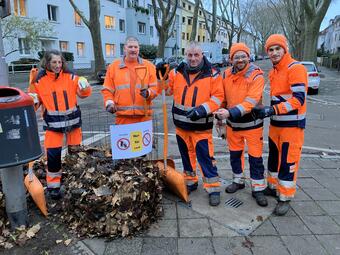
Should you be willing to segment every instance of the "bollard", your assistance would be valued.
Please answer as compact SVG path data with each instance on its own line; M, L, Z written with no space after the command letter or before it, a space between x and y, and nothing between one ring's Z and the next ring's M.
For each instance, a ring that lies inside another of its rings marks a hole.
M28 218L26 197L24 185L23 180L23 169L22 165L19 165L0 169L1 173L1 178L3 190L6 200L6 212L9 219L12 230L23 225L28 227Z

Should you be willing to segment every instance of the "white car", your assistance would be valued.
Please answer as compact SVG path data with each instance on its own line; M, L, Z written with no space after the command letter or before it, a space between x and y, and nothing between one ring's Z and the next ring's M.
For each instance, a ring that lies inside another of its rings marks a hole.
M305 67L307 71L308 77L308 94L313 95L318 94L318 91L320 82L320 78L318 70L314 62L302 61L301 64L303 64Z

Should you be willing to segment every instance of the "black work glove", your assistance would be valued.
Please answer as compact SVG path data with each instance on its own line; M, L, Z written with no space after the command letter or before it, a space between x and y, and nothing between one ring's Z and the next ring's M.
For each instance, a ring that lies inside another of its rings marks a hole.
M158 80L160 80L159 72L161 72L162 75L165 80L169 77L164 77L164 76L166 72L166 65L167 63L163 61L162 61L158 63L157 62L156 69L156 75Z
M199 119L207 117L207 113L204 107L202 105L197 107L196 107L191 110L187 112L186 117L188 118L192 121L197 121Z
M140 94L143 98L147 99L149 97L149 93L148 89L144 88L146 89L140 89Z
M255 106L252 110L252 112L253 116L257 119L263 119L270 116L275 115L275 110L273 106Z

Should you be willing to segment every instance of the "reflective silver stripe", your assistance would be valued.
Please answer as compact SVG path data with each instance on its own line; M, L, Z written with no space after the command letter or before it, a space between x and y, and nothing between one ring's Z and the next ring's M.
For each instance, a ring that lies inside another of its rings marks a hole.
M258 102L254 99L249 97L246 97L245 100L246 101L250 103L255 106L257 103Z
M282 101L276 96L279 96L286 100L290 99L291 97L292 99L292 95L290 94L284 94L282 95L272 96L271 99L273 101Z
M265 189L266 185L265 181L264 179L258 180L251 179L251 183L252 191L261 191Z
M182 115L174 114L174 119L180 121L188 123L195 123L202 124L206 124L206 118L203 118L196 121L192 121L188 118L187 117ZM208 119L208 123L211 122L213 122L213 117L209 117Z
M47 125L50 127L54 128L58 128L69 127L79 123L80 121L80 117L77 117L77 118L70 120L58 122L51 122Z
M62 172L61 171L55 172L51 172L47 171L46 175L49 177L53 178L60 177L62 176Z
M243 173L237 174L233 173L233 182L240 184L244 184L245 180L244 174Z
M126 106L122 107L124 106L121 106L117 107L118 112L119 111L128 110L144 110L144 106Z
M305 92L305 87L303 86L291 86L291 90L294 92Z
M277 178L278 178L278 172L274 172L268 171L267 172L268 177Z
M184 173L188 176L195 177L196 175L196 173L192 171L184 171Z
M137 84L136 83L135 88L141 89L142 87L142 85L141 84Z
M197 182L190 180L185 180L186 185L189 186L196 184Z
M237 106L236 104L236 108L240 110L242 117L246 112L244 108L241 104L238 104Z
M101 90L102 91L107 90L112 93L116 92L115 91L114 89L110 89L110 88L104 86Z
M214 96L212 96L211 99L212 100L219 106L220 106L222 102L216 97Z
M116 86L116 90L121 90L130 88L130 84L121 84L123 85L118 85Z
M279 180L279 184L284 187L287 188L294 188L296 187L296 183L293 181L289 181Z
M175 102L174 106L179 109L184 111L188 111L193 109L195 107L181 105L176 103Z
M211 112L210 109L209 105L207 103L203 103L202 105L205 109L208 114Z
M61 185L60 182L47 182L47 188L60 188Z
M302 115L275 115L271 116L271 119L277 121L288 121L301 120L305 119L306 115L304 114L300 114Z
M262 119L258 119L254 121L243 123L239 123L231 122L228 118L227 121L232 127L237 128L246 128L256 126L262 123L263 123L263 120Z
M64 111L47 111L47 115L54 116L65 116L75 112L78 110L77 107L74 107L74 108Z
M156 87L157 85L157 83L151 83L150 82L149 87Z
M284 104L288 112L292 111L293 110L292 106L289 102L285 102Z
M293 198L295 197L293 196L286 196L282 194L279 195L279 200L282 201L289 201Z
M157 95L157 92L154 91L150 89L148 89L149 93L151 94L151 93L155 95Z
M205 189L210 195L210 193L219 192L221 191L221 188L219 187L206 187Z
M208 184L219 182L219 177L213 177L209 178L205 177L202 177L203 182L206 183L210 183Z

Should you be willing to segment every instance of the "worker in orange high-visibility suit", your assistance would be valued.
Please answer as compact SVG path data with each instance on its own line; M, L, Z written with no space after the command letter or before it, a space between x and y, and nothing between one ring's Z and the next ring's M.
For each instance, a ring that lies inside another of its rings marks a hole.
M262 119L270 116L269 141L268 176L268 187L265 193L269 195L278 196L278 203L274 211L275 215L285 215L289 209L289 201L294 197L296 190L296 182L298 169L304 138L304 132L306 121L306 104L307 82L307 74L306 70L302 64L292 58L288 51L287 40L283 35L277 34L273 34L266 41L265 48L273 65L273 69L269 72L270 86L271 106L257 107L254 109L254 113L258 118Z
M212 67L211 65L203 54L199 44L191 41L186 48L186 57L187 63L182 62L177 68L171 71L166 82L167 89L166 91L167 95L173 95L174 99L172 111L174 123L176 127L176 137L183 164L185 178L189 192L196 190L198 186L198 177L196 173L196 157L202 171L203 177L203 186L209 195L209 204L216 207L220 202L220 183L216 165L213 157L214 153L212 138L213 117L212 113L220 107L223 97L222 79L218 70ZM160 72L165 75L165 63L161 62L156 65L158 79Z
M116 118L115 123L119 125L122 124L128 124L146 121L152 119L152 100L158 95L157 90L157 84L155 68L153 64L146 60L139 57L139 41L134 37L127 37L124 47L124 51L125 55L122 59L116 60L108 67L102 91L106 111L116 114ZM142 79L144 79L144 88L141 87Z
M81 125L81 113L77 101L77 96L84 98L90 96L92 89L84 77L80 78L67 70L67 64L61 52L54 50L46 51L41 63L42 70L40 70L34 83L29 85L28 92L32 97L37 107L42 106L43 110L43 127L46 131L45 136L45 148L47 156L47 175L46 173L47 189L52 200L61 198L61 194L60 190L62 173L61 168L61 155L64 137L66 135L67 144L70 152L80 145L82 140Z
M217 119L227 119L227 140L230 152L230 158L233 175L233 183L226 187L226 193L233 193L245 187L244 178L244 156L245 142L247 143L248 149L250 172L252 195L256 200L257 204L261 206L267 206L268 203L263 191L266 187L266 183L264 177L264 168L262 155L263 145L263 120L254 120L251 111L261 101L265 82L262 70L254 64L250 64L250 49L243 43L234 43L230 50L230 56L233 66L225 71L223 75L223 81L225 100L224 107L215 112Z

